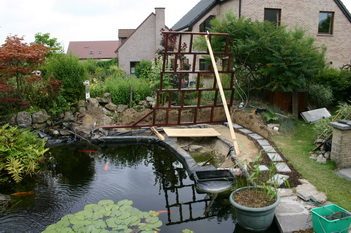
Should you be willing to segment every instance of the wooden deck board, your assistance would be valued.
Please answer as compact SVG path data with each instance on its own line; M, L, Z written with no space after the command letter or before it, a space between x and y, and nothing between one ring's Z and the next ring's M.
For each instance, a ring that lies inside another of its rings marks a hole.
M212 128L187 128L183 129L173 128L163 128L168 137L216 137L221 135L219 132Z

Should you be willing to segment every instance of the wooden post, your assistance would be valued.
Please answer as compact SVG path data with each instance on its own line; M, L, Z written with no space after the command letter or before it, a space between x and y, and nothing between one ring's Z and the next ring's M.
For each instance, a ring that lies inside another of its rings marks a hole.
M210 41L208 35L205 35L207 45L211 59L211 60L215 75L218 85L221 97L225 112L228 123L229 128L233 142L234 148L237 156L241 155L240 154L240 152L237 141L229 111L223 88L218 71L215 59L213 53Z

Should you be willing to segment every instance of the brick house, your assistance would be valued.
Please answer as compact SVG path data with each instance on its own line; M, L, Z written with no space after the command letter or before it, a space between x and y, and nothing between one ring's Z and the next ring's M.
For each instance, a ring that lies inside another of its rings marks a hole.
M285 25L288 29L292 29L296 26L302 27L309 32L311 36L315 37L317 45L324 45L327 47L326 56L326 61L330 63L333 67L338 68L345 64L351 63L351 15L344 5L341 0L311 0L307 1L299 0L290 1L278 0L202 0L196 5L173 26L171 30L178 31L188 31L197 32L206 31L206 27L210 26L210 21L215 17L230 11L234 12L235 16L249 18L260 21L266 20L274 22L278 25Z
M133 74L136 64L142 60L151 60L155 58L156 51L160 49L161 35L161 29L166 29L165 22L165 8L155 8L155 13L151 13L135 30L131 29L125 29L119 30L119 36L120 40L124 40L122 44L116 51L120 67L128 74Z
M92 59L101 60L108 60L116 57L115 51L120 45L120 41L71 41L69 44L68 48L67 53L72 53L79 57L80 60Z

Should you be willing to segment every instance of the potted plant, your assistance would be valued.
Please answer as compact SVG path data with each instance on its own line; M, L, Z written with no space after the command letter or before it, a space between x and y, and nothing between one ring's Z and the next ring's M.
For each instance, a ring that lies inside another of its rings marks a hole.
M257 164L252 167L251 176L247 179L252 184L245 187L242 187L235 190L230 194L229 200L236 210L238 224L245 229L256 231L265 231L272 223L276 208L280 202L280 199L277 193L278 184L273 178L273 176L275 169L272 165L267 171L261 171L260 166ZM260 155L255 159L254 163L260 162Z

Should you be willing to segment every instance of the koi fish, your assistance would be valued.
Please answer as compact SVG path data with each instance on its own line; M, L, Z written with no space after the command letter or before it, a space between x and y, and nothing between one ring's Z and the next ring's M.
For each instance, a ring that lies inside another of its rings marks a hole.
M155 212L159 213L170 213L170 211L168 210L162 210L158 211Z
M33 191L30 191L26 192L17 192L9 195L13 196L20 197L21 197L29 195L33 195L35 193Z
M105 164L103 169L106 171L110 169L109 162L105 162L107 163Z
M77 150L77 152L82 152L91 153L95 153L98 151L88 150Z

